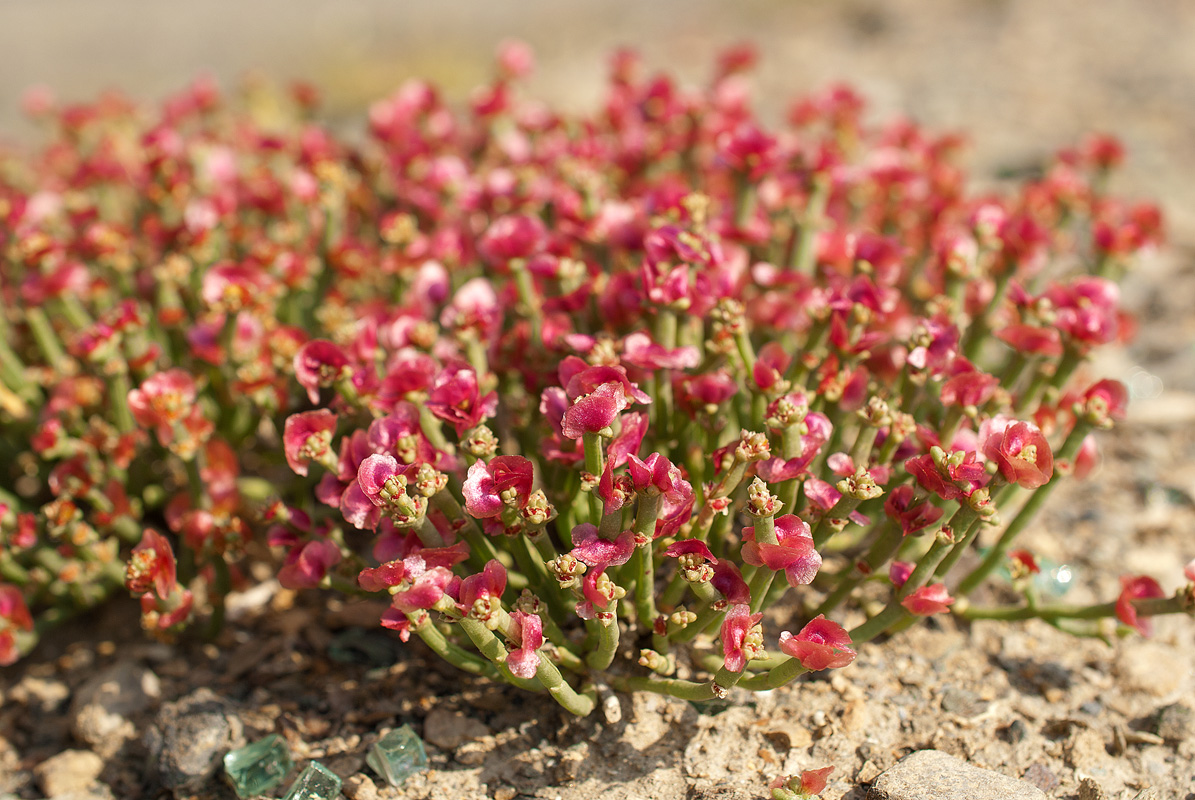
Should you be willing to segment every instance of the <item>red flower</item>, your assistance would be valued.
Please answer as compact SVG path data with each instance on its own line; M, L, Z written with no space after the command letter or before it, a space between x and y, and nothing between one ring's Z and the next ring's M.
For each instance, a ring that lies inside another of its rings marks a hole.
M1115 606L1117 618L1126 625L1134 628L1143 636L1148 637L1152 635L1153 627L1151 618L1139 616L1132 601L1139 599L1165 597L1165 593L1156 580L1147 576L1121 576L1122 589Z
M780 636L780 647L782 651L796 659L809 671L817 671L829 668L842 668L852 663L856 656L856 651L850 647L851 641L846 631L838 624L825 619L824 615L819 615L812 620L795 636L787 631L782 632Z
M518 643L518 647L509 652L505 662L511 673L520 678L529 679L536 676L540 663L537 651L543 646L542 619L537 615L519 611L511 612L511 639Z
M480 238L477 245L479 253L492 264L505 264L516 259L524 259L540 251L547 242L547 231L540 217L525 214L513 214L500 217L494 221Z
M947 611L950 605L956 601L949 595L943 583L938 583L919 588L901 601L901 605L905 607L909 612L919 616L927 616Z
M745 667L747 662L758 652L748 640L748 635L753 627L757 625L763 617L762 613L751 614L749 604L734 604L726 615L722 625L720 634L725 660L725 668L732 672L741 672Z
M748 526L743 529L744 542L741 553L744 562L756 566L764 566L772 570L784 570L789 584L794 587L811 583L820 568L822 560L814 547L810 526L792 513L775 518L774 523L778 544L755 541L755 526Z
M19 588L9 584L0 584L0 666L7 666L16 662L21 655L18 650L14 630L29 632L33 629L33 621Z
M501 607L501 595L505 590L507 582L507 571L499 561L491 559L485 566L482 572L465 577L459 584L457 606L466 616L484 621L489 620Z
M998 416L984 422L980 427L979 435L982 449L985 457L997 463L1001 473L1007 481L1028 489L1038 488L1048 482L1053 474L1053 456L1047 441L1036 425L1028 422L1018 422Z
M681 347L670 350L654 342L646 333L638 332L628 335L624 340L623 362L648 370L665 369L690 369L696 367L701 361L700 352L694 347Z
M480 392L477 374L471 367L458 363L446 366L437 377L429 393L426 405L434 416L451 424L459 435L495 414L498 400L496 392L491 391L482 396Z
M644 462L632 454L628 460L628 469L635 490L639 492L653 493L665 496L672 503L681 503L693 497L693 489L690 483L682 477L680 469L668 459L658 453L651 453Z
M619 413L629 405L621 387L615 383L609 383L599 386L589 394L579 397L565 413L562 423L562 431L564 436L571 439L580 439L587 433L596 433L610 427Z
M926 502L910 507L916 492L913 486L903 485L893 490L889 494L885 501L884 508L886 514L900 524L904 537L921 530L937 521L943 515L943 509Z
M573 548L570 553L573 557L591 567L602 568L624 564L630 559L635 547L633 534L629 531L624 531L614 540L603 539L599 536L597 527L590 523L581 523L572 530Z
M533 463L522 456L496 456L488 464L479 460L471 466L462 488L466 500L465 508L470 515L479 519L499 516L504 508L509 505L518 508L526 507L533 485Z
M333 385L349 366L349 358L338 345L326 340L312 340L303 345L293 358L293 365L296 381L305 388L312 403L318 403L321 388Z
M283 444L285 456L290 467L296 474L304 476L308 475L308 464L313 460L320 460L326 457L330 450L331 441L337 425L337 415L326 409L320 409L291 415L287 419L284 427Z
M153 591L160 598L165 599L170 595L176 584L176 562L170 543L165 537L156 531L146 528L141 541L132 551L127 565L125 583L132 594L142 595Z
M714 574L710 582L713 587L722 594L726 602L735 605L750 603L750 589L744 580L738 567L728 560L723 559L714 562Z
M279 570L278 579L282 586L290 589L311 588L317 587L327 574L330 568L342 560L342 554L336 544L330 541L317 539L307 542L300 547L293 548L288 554L285 565Z

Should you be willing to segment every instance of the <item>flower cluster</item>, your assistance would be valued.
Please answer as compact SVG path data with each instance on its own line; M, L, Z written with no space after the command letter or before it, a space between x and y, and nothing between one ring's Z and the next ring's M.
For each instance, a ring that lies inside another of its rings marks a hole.
M1112 615L1145 632L1150 615L1192 610L1195 589L1169 596L1150 578L1126 575L1120 600L1096 610L1045 606L1027 593L1013 605L986 609L962 600L1005 564L1032 565L1033 555L1010 547L1063 474L1086 475L1097 459L1093 434L1123 416L1127 392L1118 382L1092 382L1082 363L1092 349L1130 334L1114 282L1162 235L1157 209L1104 194L1110 138L1092 138L1010 196L973 195L955 158L962 140L905 122L866 124L860 97L840 86L799 100L779 130L767 130L747 101L747 50L723 59L712 83L698 91L646 72L635 53L617 52L605 101L595 114L574 119L518 96L531 56L518 46L500 53L498 78L458 112L430 85L412 80L371 107L366 141L343 140L315 121L311 88L242 112L201 82L150 114L112 96L93 106L40 109L50 142L40 153L6 157L0 175L3 316L0 360L6 479L0 499L0 659L28 647L31 611L96 601L121 584L141 598L147 627L166 633L198 613L215 620L253 529L278 550L281 584L386 597L382 626L423 642L460 668L546 693L577 715L594 709L595 682L703 700L732 688L773 689L804 672L848 667L861 644L932 614L1085 620ZM825 775L810 773L783 792L819 792ZM799 623L779 631L775 607Z

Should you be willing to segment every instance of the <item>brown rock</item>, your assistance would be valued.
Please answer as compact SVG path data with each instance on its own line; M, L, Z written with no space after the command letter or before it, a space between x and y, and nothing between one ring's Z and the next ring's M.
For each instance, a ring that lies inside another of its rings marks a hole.
M81 686L75 695L71 710L72 729L76 737L89 745L102 756L112 756L129 740L135 737L137 732L130 717L151 707L160 698L160 682L154 673L132 662L124 661L115 664L97 674Z
M343 781L342 790L345 796L351 800L378 800L380 795L375 783L368 775L362 773L350 776Z

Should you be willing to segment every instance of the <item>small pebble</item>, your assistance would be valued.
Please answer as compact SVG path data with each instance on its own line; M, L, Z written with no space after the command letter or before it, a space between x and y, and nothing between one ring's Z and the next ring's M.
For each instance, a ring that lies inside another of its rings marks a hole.
M975 693L967 690L951 687L942 694L941 706L945 711L969 718L979 716L987 710L990 703Z
M1007 741L1014 744L1023 741L1027 734L1027 727L1022 720L1016 719L1005 728L1003 730L1003 734Z
M46 760L34 768L34 774L45 795L51 798L75 792L84 792L96 781L103 769L104 763L100 756L88 750L66 750Z
M1154 732L1168 743L1180 743L1190 738L1195 730L1195 714L1190 707L1175 703L1161 708L1156 715L1154 726Z
M1029 766L1023 774L1022 778L1036 786L1044 792L1050 792L1058 786L1060 782L1058 778L1048 766L1041 762L1035 762Z
M1102 787L1096 781L1089 777L1084 777L1079 781L1078 800L1106 800L1107 796Z
M342 787L343 794L350 800L377 800L380 796L376 785L370 776L362 773L345 777Z
M966 798L970 800L1045 800L1046 794L1030 783L989 770L979 768L946 753L934 750L922 750L905 757L876 780L868 796L877 800L929 800L933 798Z
M1096 700L1090 700L1078 706L1080 712L1094 716L1100 714L1103 709L1102 704Z

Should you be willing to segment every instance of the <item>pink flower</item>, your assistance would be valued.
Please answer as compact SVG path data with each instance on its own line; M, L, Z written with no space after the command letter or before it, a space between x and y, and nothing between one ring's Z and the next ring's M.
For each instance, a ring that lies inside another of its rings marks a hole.
M541 250L547 242L547 230L539 217L528 214L513 214L500 217L494 221L480 238L477 245L479 253L492 264L505 265L514 259L525 259Z
M700 352L694 347L681 347L670 350L654 342L648 334L641 332L635 332L626 337L623 344L624 352L622 360L626 363L648 370L667 369L694 369L701 361Z
M285 565L279 570L278 579L282 586L290 589L317 588L332 566L342 561L342 554L336 544L330 541L317 539L307 542L300 547L293 548L288 554Z
M653 453L643 462L633 455L629 456L628 469L635 491L663 495L673 503L682 503L688 498L693 498L693 489L690 483L682 477L680 469L665 457L657 453Z
M1127 387L1119 381L1113 380L1102 380L1091 386L1083 395L1081 400L1083 404L1085 414L1102 427L1101 423L1109 424L1113 421L1123 420L1127 412L1129 393Z
M778 543L757 542L755 538L755 526L748 526L743 529L744 542L741 552L744 562L756 566L764 566L772 570L784 570L789 584L794 587L811 583L821 566L822 559L815 549L809 525L794 515L788 514L775 518L774 523Z
M1187 580L1195 583L1195 559L1193 559L1186 564L1183 570L1183 573Z
M492 283L486 278L478 277L465 282L455 293L451 302L445 307L440 316L440 324L450 330L472 330L477 332L482 342L490 342L495 338L501 327L503 315L502 306Z
M909 562L893 561L889 567L889 578L894 587L898 589L902 588L912 574L915 568L914 564Z
M522 456L496 456L488 464L479 460L470 467L462 489L466 501L465 508L470 515L479 519L499 516L507 504L521 509L527 504L533 485L533 463Z
M537 652L543 645L542 621L538 615L518 611L510 613L511 621L510 635L512 640L518 643L518 647L507 654L506 665L515 676L526 679L534 678L540 665L539 657Z
M193 410L197 394L197 388L193 377L184 370L176 368L153 375L145 380L139 388L130 390L127 400L132 415L139 425L146 428L155 428L159 442L166 445L174 439L173 427L184 420Z
M704 541L697 539L684 539L673 543L666 548L665 556L678 558L687 555L694 555L711 564L717 564L718 560Z
M713 587L722 594L726 602L734 605L749 604L751 599L749 587L744 580L738 567L728 560L723 559L714 562L714 575L710 582Z
M308 475L308 465L313 460L321 460L329 453L331 442L337 423L337 415L325 408L290 415L284 425L283 444L285 456L290 467L296 474L304 476Z
M1047 441L1036 425L1028 422L1018 422L998 416L982 423L979 432L981 447L986 458L996 462L1002 474L1007 481L1028 489L1038 488L1048 482L1053 474L1053 456Z
M339 346L330 341L317 339L306 343L294 356L293 365L295 376L299 384L305 388L312 403L319 403L320 389L334 384L349 366L349 358Z
M812 620L795 636L787 631L782 632L780 636L780 647L782 651L796 659L809 671L817 671L829 668L842 668L852 663L856 656L856 651L851 648L851 640L845 629L836 623L825 619L824 615L819 615Z
M562 431L564 436L571 439L580 439L587 433L596 433L610 427L619 413L629 405L621 387L615 383L609 383L599 386L589 394L579 397L565 413L562 423Z
M981 406L991 399L999 385L999 381L996 377L977 369L964 358L958 356L951 368L953 376L942 385L940 394L942 405L975 406Z
M915 488L906 484L893 489L885 500L884 507L885 513L900 524L904 537L913 534L936 522L944 514L942 509L927 502L911 506L915 493Z
M901 601L901 605L905 607L910 613L920 616L927 616L947 611L950 605L956 601L949 595L944 584L938 583L917 589Z
M742 603L733 605L726 615L722 625L720 634L725 660L725 668L732 672L741 672L754 651L747 642L747 637L752 627L759 623L762 618L762 613L751 615L749 605Z
M1057 328L1049 327L1040 327L1023 324L1012 324L996 332L996 337L1007 344L1018 352L1038 354L1050 357L1057 357L1061 355L1063 350L1061 340L1061 336Z
M482 397L480 393L477 374L471 367L458 363L446 366L437 377L429 393L426 405L434 416L451 424L459 435L495 414L498 400L496 392L490 391Z
M1148 637L1152 635L1153 627L1151 618L1139 616L1133 602L1138 599L1155 598L1165 597L1165 592L1155 579L1147 576L1121 576L1122 590L1117 600L1115 608L1117 618L1124 624L1134 628L1143 636Z
M460 581L457 606L465 615L485 621L501 608L501 595L505 590L507 582L507 571L499 561L491 559L485 566L482 572L468 576Z
M637 453L647 430L648 424L648 415L640 412L632 412L621 416L621 428L617 435L613 438L607 448L607 462L612 468L616 469L627 463L628 459Z
M635 546L633 534L629 531L624 531L614 540L603 539L599 536L597 527L590 523L581 523L572 530L573 548L570 553L573 557L591 567L604 568L610 566L625 564L633 554Z

